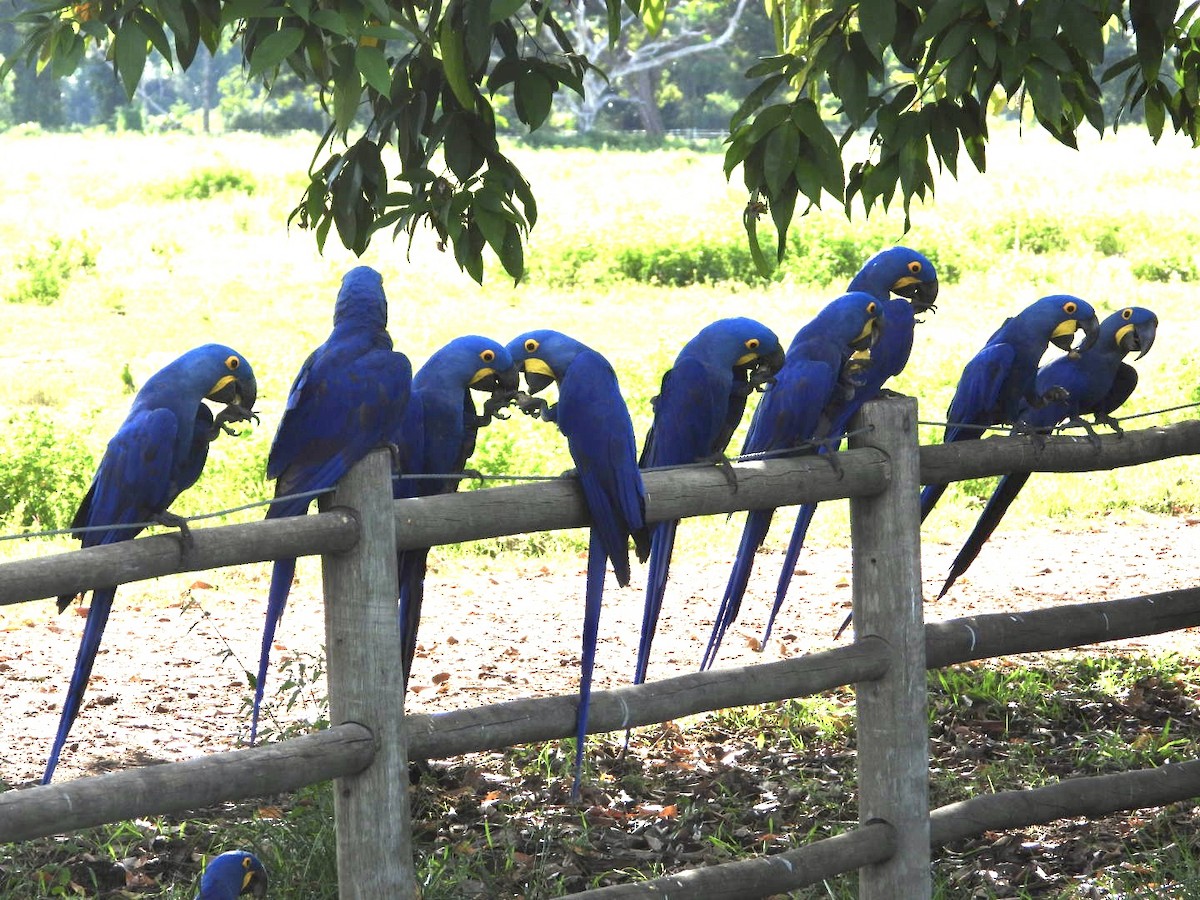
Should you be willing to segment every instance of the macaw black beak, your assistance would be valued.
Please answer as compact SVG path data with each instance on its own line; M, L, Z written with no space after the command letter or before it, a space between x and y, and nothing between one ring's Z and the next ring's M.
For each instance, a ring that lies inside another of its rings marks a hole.
M1153 319L1134 325L1125 325L1118 333L1117 344L1124 353L1137 352L1135 359L1139 359L1146 355L1154 343L1157 327L1157 319Z
M515 367L500 371L489 369L480 369L469 383L469 388L482 392L498 393L504 390L514 394L519 386L519 374Z
M936 299L939 289L939 284L936 280L925 282L914 280L908 283L893 287L893 292L909 300L916 314L930 311L936 312Z
M531 394L537 394L556 381L553 371L546 363L535 357L531 357L524 360L519 364L525 375L525 380Z
M247 883L243 888L241 893L244 895L248 894L253 897L263 900L267 897L268 881L268 877L264 869L256 869L249 874Z
M499 371L495 374L496 384L500 390L509 391L517 391L519 387L519 372L514 366L507 369Z
M1073 353L1079 353L1085 351L1095 344L1099 333L1099 322L1094 313L1089 319L1066 320L1055 330L1050 342L1056 347L1061 350ZM1079 345L1072 347L1074 336L1076 330L1082 330L1084 336Z
M786 356L782 348L777 347L769 354L757 358L754 365L749 372L749 382L752 388L771 382L782 367Z
M207 399L227 405L236 405L251 411L256 400L256 383L252 381L241 381L233 376L226 376L215 385L213 390L206 395Z

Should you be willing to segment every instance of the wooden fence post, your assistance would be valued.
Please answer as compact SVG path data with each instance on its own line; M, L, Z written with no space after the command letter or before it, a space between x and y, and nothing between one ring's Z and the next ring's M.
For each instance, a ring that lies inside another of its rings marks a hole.
M321 506L351 509L360 521L360 541L350 551L322 556L330 717L332 724L355 722L371 730L378 748L372 764L360 773L335 780L335 820L340 900L414 900L418 895L412 858L407 740L403 727L403 686L390 454L378 449L352 468Z
M853 574L852 597L856 640L872 635L884 640L890 660L889 670L881 679L856 684L859 804L861 824L884 820L894 827L898 840L896 852L889 860L859 869L861 900L927 900L931 895L928 782L928 730L924 636L920 566L919 463L916 399L890 396L866 404L851 429L864 432L851 439L851 446L873 446L887 453L892 466L889 487L879 495L850 499Z

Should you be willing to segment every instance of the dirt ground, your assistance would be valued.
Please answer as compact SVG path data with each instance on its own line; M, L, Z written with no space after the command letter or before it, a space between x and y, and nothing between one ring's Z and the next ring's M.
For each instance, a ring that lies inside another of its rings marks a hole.
M268 577L266 565L172 577L120 589L84 704L60 763L56 782L139 763L176 761L237 746L248 735L248 691L244 671L256 667ZM478 570L430 575L409 706L414 711L435 712L526 696L573 692L577 687L585 560L548 565L500 556ZM1134 596L1195 586L1200 546L1200 517L1166 517L1125 521L1116 515L1082 523L1083 530L1009 532L993 538L968 575L942 601L926 603L927 620ZM40 778L85 620L79 605L58 616L51 599L0 610L0 700L6 715L0 747L0 779L14 788ZM802 555L790 598L768 646L756 653L781 553L762 553L739 620L727 636L718 666L736 666L771 661L833 646L832 635L850 608L850 553L846 547L818 546ZM696 670L728 572L727 560L675 568L656 637L651 679ZM290 711L279 662L289 658L310 662L323 644L319 570L316 561L302 561L287 612L277 634L266 693L273 703L268 729L318 712L302 693ZM594 683L597 689L626 685L632 673L640 624L643 570L636 570L632 586L607 593ZM1133 652L1171 650L1200 657L1200 635L1193 630L1099 646ZM935 596L957 547L926 542L922 562L926 598Z

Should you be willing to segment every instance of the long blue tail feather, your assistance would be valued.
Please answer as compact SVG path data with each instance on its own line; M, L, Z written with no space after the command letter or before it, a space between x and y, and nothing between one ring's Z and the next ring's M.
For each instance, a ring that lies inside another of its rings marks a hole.
M402 552L398 557L398 578L400 586L399 609L399 620L402 642L402 661L404 686L406 690L414 657L418 631L422 609L424 580L429 548Z
M589 546L585 603L585 614L582 643L582 654L576 734L576 747L574 763L574 776L570 799L578 801L581 791L584 744L585 740L590 702L590 695L603 591L608 560L597 532L592 528Z
M58 729L41 783L48 784L52 777L71 727L77 717L114 599L116 587L94 590L75 665L63 706Z
M738 550L731 573L700 668L705 671L712 666L728 626L734 622L740 609L740 604L752 571L755 555L768 533L774 510L753 510L748 513Z
M795 526L786 552L777 587L775 600L761 642L764 647L769 640L776 617L783 605L800 552L818 504L806 504L800 508Z
M947 484L932 484L924 486L920 494L921 522L925 519L937 503L947 488Z
M652 642L654 637L665 591L678 521L670 520L658 523L652 531L645 606L635 672L633 684L643 684L646 678Z
M966 572L1029 478L1030 472L1011 474L1003 477L993 492L968 538L952 563L951 570L938 596L938 600L944 596L956 580Z
M270 653L276 628L285 608L296 567L296 559L277 559L274 564L269 591L268 604L264 627L252 714L250 745L255 743L261 703L263 698Z

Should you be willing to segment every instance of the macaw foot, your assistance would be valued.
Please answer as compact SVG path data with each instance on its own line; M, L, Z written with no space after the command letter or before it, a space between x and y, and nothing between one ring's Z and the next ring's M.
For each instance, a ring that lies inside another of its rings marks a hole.
M1108 415L1100 413L1096 413L1094 417L1096 425L1105 425L1112 429L1118 438L1123 438L1124 432L1120 424L1118 419Z
M215 440L223 432L234 437L240 436L242 432L235 430L229 424L235 422L251 421L256 424L260 423L259 415L236 404L227 404L216 416L209 432L209 441Z
M738 488L738 482L736 473L729 458L724 453L716 453L702 461L712 464L719 468L727 483L733 492L737 494Z
M521 412L527 415L549 421L551 420L551 407L546 400L532 396L523 392L518 392L512 400L517 405Z
M483 473L476 469L472 468L464 468L461 473L462 477L459 479L459 483L466 480L474 480L482 482L485 479Z
M194 547L194 539L186 518L165 510L152 517L151 521L166 527L179 529L179 537L183 552L188 554Z
M479 427L484 427L494 419L506 420L509 416L503 412L508 407L514 404L517 400L518 392L514 391L501 391L493 393L483 404L482 413L475 424Z
M1055 385L1042 394L1040 398L1040 405L1044 406L1049 403L1064 403L1070 400L1070 393L1065 387Z
M567 478L576 478L578 475L578 471L575 467L564 471L557 477L566 479Z
M844 478L844 472L842 468L836 451L819 454L819 458L823 459L828 463L839 481Z

